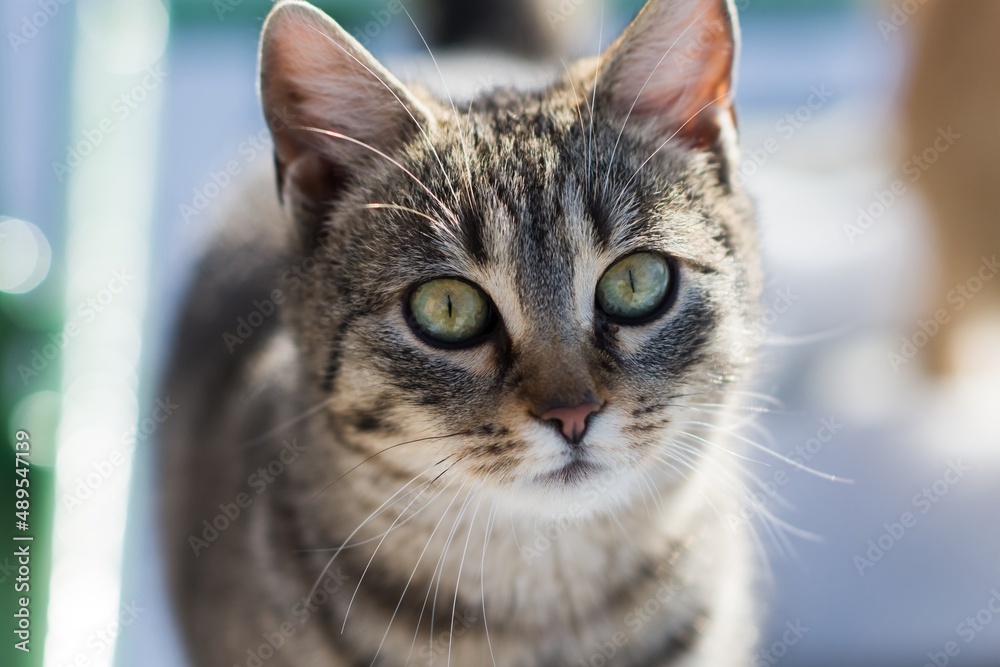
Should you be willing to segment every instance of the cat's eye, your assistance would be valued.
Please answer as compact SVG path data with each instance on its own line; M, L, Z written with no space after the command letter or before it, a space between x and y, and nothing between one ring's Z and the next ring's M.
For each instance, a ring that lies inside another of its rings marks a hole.
M490 330L495 322L490 302L482 290L472 284L457 279L445 278L432 280L421 284L411 293L409 307L412 322L419 332L434 342L450 345L459 345L473 341Z
M626 323L638 323L647 319L659 312L671 291L671 270L668 261L660 255L646 252L641 252L630 255L619 261L608 269L599 281L596 296L599 307L611 318Z

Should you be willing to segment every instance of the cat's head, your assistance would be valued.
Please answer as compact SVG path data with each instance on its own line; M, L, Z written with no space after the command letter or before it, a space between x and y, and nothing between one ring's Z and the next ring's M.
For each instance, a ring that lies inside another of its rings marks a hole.
M266 23L261 56L263 103L274 134L279 186L302 259L319 263L286 312L300 348L303 369L317 401L331 397L329 427L357 458L385 451L367 465L477 485L531 509L563 506L596 484L641 493L645 475L675 468L678 481L707 447L703 425L712 421L748 362L753 345L759 281L752 215L746 196L728 177L735 158L733 79L739 34L730 2L723 0L653 0L602 57L577 63L549 88L533 92L494 90L459 106L403 85L333 21L303 2L282 2Z

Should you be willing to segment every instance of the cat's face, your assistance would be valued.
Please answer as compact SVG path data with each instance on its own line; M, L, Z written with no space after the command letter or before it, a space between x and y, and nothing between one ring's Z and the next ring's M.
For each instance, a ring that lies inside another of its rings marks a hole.
M298 85L306 94L271 96L295 101L290 124L317 128L277 142L286 202L307 231L304 251L320 258L319 269L290 314L319 395L332 394L330 423L336 440L367 456L387 449L377 462L407 476L447 474L453 482L491 489L527 511L563 510L577 500L593 511L642 489L650 476L673 468L676 481L698 462L700 422L707 423L748 360L758 283L751 216L744 196L727 183L727 161L732 158L728 77L736 44L724 4L696 2L668 10L653 2L625 37L599 62L581 65L547 90L532 93L494 92L460 109L411 94L335 28L292 4L289 25L310 26L284 53L265 42L265 104L271 87ZM686 64L720 80L708 86L679 64L662 82L651 76L663 54L646 42L670 45L685 22L719 41L710 53L689 51ZM322 57L351 71L335 81L309 85L323 70L294 73L288 50L298 59ZM338 84L356 110L325 111ZM320 26L324 38L305 50L301 41ZM358 85L358 64L375 84ZM713 8L714 27L697 24Z

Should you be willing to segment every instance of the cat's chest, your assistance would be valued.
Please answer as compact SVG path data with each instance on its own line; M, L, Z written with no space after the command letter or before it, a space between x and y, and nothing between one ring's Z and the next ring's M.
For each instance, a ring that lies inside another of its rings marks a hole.
M607 517L566 517L543 521L503 511L500 501L448 489L425 504L404 502L386 508L376 502L386 496L373 491L367 504L360 490L336 505L352 507L351 515L327 519L335 528L325 541L350 545L331 561L348 571L359 570L359 592L378 581L383 596L402 606L411 604L426 607L443 600L458 608L480 609L506 625L528 629L538 624L572 626L615 601L627 600L638 589L676 584L673 568L684 545L672 538L666 517L672 505L666 497L658 508L642 503ZM367 512L355 512L361 504L372 505ZM332 560L318 557L315 566Z
M577 664L599 648L597 638L618 637L623 645L615 649L639 656L658 652L664 637L685 636L702 611L679 563L686 546L666 539L662 530L654 530L644 509L642 519L625 515L606 521L541 524L499 513L491 503L459 502L446 511L428 506L426 519L385 524L373 519L370 534L352 539L358 546L337 559L332 569L349 582L340 600L331 605L333 625L339 629L347 616L347 626L384 628L384 637L377 638L388 664L445 664L447 655L453 665L493 664L504 665Z

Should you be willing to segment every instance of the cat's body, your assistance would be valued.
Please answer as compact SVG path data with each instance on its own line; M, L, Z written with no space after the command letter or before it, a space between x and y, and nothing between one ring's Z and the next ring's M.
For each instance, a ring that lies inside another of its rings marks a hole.
M725 3L689 3L669 12L656 0L603 62L580 64L563 80L540 92L494 91L459 109L404 88L319 15L296 2L278 6L265 30L263 96L276 141L283 208L273 190L273 172L252 183L200 268L182 323L167 392L186 406L163 436L165 539L179 617L195 665L367 665L735 667L748 664L754 635L747 536L725 520L740 513L734 458L726 438L733 395L751 357L760 279L749 202L726 182L726 161L732 156L731 109L714 97L689 99L643 71L627 77L646 34L660 22L717 20L698 35L733 34ZM414 287L455 276L488 297L492 319L467 343L437 342L416 326ZM669 288L655 312L630 321L604 314L594 288L621 258L650 256L670 257ZM679 108L675 121L635 103L648 86ZM349 85L344 109L323 120L315 113ZM609 111L591 115L587 92ZM683 122L709 108L710 122ZM328 70L302 61L341 61Z

